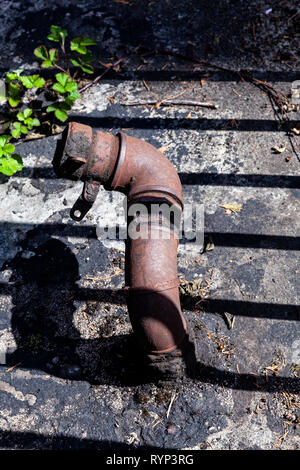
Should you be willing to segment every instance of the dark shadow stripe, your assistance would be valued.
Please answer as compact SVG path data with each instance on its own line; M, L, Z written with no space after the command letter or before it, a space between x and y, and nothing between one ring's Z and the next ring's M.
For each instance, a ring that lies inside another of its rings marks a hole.
M131 69L123 70L122 73L116 73L113 71L109 71L105 76L101 82L102 83L114 81L120 81L129 80L136 81L144 79L150 81L166 81L187 80L198 80L206 74L211 73L208 79L209 81L226 82L230 81L233 82L238 81L237 75L230 72L213 70L213 68L207 69L202 68L198 71L188 70L190 69L180 70L176 69L172 70L143 70ZM296 70L292 71L269 71L251 70L251 75L256 78L261 80L265 80L269 82L291 82L299 79L299 71ZM23 75L41 74L44 78L52 78L55 74L52 70L42 70L39 68L26 70L26 67L23 72ZM95 76L100 75L104 70L105 68L95 67ZM1 77L7 70L7 68L0 67L0 71ZM191 69L195 66L199 66L196 62L189 67ZM73 73L75 72L75 68L71 68L69 72Z
M211 173L204 173L179 173L180 180L183 185L196 185L219 186L237 186L254 187L277 188L300 188L300 177L292 175L276 175L254 174L233 174Z
M246 248L276 249L281 250L300 250L300 237L274 235L234 233L217 232L205 231L205 236L211 236L215 245L216 246ZM56 235L74 237L93 238L97 238L95 225L76 225L75 221L74 224L52 223L33 224L9 222L2 222L0 225L0 230L4 232L6 227L15 230L21 229L25 231L31 230L37 226L43 229L49 236ZM180 240L180 244L192 243L194 242L183 238ZM117 235L115 239L118 239Z
M219 186L234 186L280 188L300 188L300 177L293 175L277 175L255 174L233 174L211 173L189 173L179 172L178 174L183 185L196 185ZM51 167L24 167L22 171L13 175L16 177L29 177L33 179L43 178L44 179L58 179Z
M274 319L295 321L300 320L299 310L299 306L287 304L278 304L263 302L258 302L242 301L222 299L210 299L203 304L206 312L223 314L225 311L237 316Z
M252 318L260 318L295 321L299 319L299 306L287 304L276 304L264 302L255 302L220 299L210 299L212 300L205 301L202 308L207 312L212 313L218 313L223 314L225 310L233 315ZM123 290L116 291L108 289L79 288L75 299L82 301L87 301L91 300L107 302L120 305L125 304L125 294ZM181 300L184 305L185 296L181 296Z
M269 119L236 119L233 124L231 119L214 119L201 118L197 119L179 118L136 118L124 117L120 118L114 117L91 117L82 115L70 115L70 120L80 123L88 125L92 127L104 129L175 129L186 129L207 131L208 130L229 131L227 130L235 131L274 132L278 131L277 121ZM298 124L298 120L291 120L279 129L285 132Z
M300 237L286 236L274 235L233 233L215 232L205 231L205 236L209 236L212 237L213 241L216 246L230 247L247 248L275 249L282 250L300 250Z
M97 454L97 461L100 466L106 466L108 457L112 457L114 451L121 452L122 457L125 456L138 455L140 450L142 456L145 451L157 453L162 452L162 448L149 445L142 445L137 448L135 447L133 452L133 446L125 443L111 440L89 439L65 435L58 433L54 435L45 435L31 431L25 432L0 430L0 446L1 450L6 449L10 449L8 457L13 458L11 450L22 450L22 457L24 449L28 449L26 454L36 458L38 450L43 452L40 457L49 459L53 461L59 456L53 452L54 449L60 452L59 457L62 456L61 451L79 450L84 453L76 454L76 458L81 457L87 458L90 455L85 451L92 450L102 450L103 452ZM163 448L164 452L170 451L176 454L176 448Z
M202 302L202 308L209 313L218 313L223 314L225 310L233 315L252 318L260 318L295 321L300 320L300 307L296 305L286 304L278 304L263 302L257 302L233 300L221 299L209 299ZM126 304L126 298L125 291L99 288L78 287L74 295L74 300L83 301L94 301L105 302L113 304L122 305ZM0 282L0 295L10 295L15 284ZM192 300L183 295L181 299L183 306L186 300ZM195 302L200 299L194 298ZM124 275L121 272L120 276Z

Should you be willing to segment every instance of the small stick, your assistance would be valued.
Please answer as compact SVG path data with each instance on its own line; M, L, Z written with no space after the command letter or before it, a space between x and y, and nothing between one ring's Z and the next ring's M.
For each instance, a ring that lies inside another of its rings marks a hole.
M217 109L219 107L213 103L209 102L205 102L190 100L175 100L167 99L169 100L159 102L161 104L159 105L170 106L176 105L191 106L196 106L205 107L213 109ZM127 106L151 105L155 105L158 101L153 100L147 100L143 101L134 101L130 102L122 103L122 105Z
M113 68L120 64L122 62L126 61L126 59L125 58L121 58L110 66L111 67L108 67L97 77L91 82L89 83L79 90L78 89L79 93L83 93L85 91L90 87L94 85L109 71Z
M62 67L56 64L54 64L54 67L66 74L71 78L72 78L70 75L70 73Z
M175 391L171 399L168 409L166 413L166 417L169 418L170 411L176 396L176 395Z
M18 363L10 367L5 371L7 372L11 372L12 370L22 364L21 363L21 362Z
M144 79L143 78L142 82L147 91L150 91L150 89L148 85Z

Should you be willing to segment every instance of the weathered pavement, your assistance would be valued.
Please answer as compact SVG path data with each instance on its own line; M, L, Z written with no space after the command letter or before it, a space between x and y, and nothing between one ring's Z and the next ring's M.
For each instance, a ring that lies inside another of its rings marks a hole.
M299 390L300 338L298 297L299 285L299 191L298 160L284 129L279 129L268 96L249 83L233 81L231 74L217 73L165 56L132 61L121 75L112 75L88 91L73 111L73 119L112 132L121 130L165 149L165 153L179 171L186 203L205 204L205 237L214 243L214 250L203 253L200 246L181 242L178 257L180 278L189 281L199 280L195 297L182 295L183 311L193 324L196 332L199 372L197 379L176 385L176 399L166 417L175 386L143 384L120 359L130 331L123 295L124 246L119 240L100 242L96 235L96 224L103 226L114 223L113 209L123 198L102 190L94 207L82 223L73 223L69 217L69 210L81 190L81 185L56 179L51 167L57 136L21 144L17 150L25 157L25 170L10 179L2 178L0 186L1 213L0 276L0 345L6 352L6 363L0 367L0 448L121 448L274 449L299 449ZM263 13L268 6L261 2L224 2L224 9L216 9L214 19L208 21L215 3L196 12L192 2L186 2L184 11L158 6L155 2L139 2L138 6L116 4L102 7L100 2L82 2L70 11L67 1L49 11L41 1L11 8L10 1L4 15L10 15L12 33L7 25L6 34L15 41L4 47L1 67L6 70L26 32L37 27L37 20L46 11L49 22L95 38L100 42L99 58L107 63L111 54L126 54L126 49L148 40L153 47L159 45L185 50L187 40L198 44L197 55L230 67L253 68L253 74L288 92L297 76L290 64L274 61L274 55L295 40L288 30L280 31L293 13L293 2L274 2L273 11L279 15L274 23ZM218 110L186 107L128 107L121 104L128 100L174 96L188 86L192 89L184 96L214 101ZM33 45L30 38L13 66L29 69ZM221 204L242 203L242 212L226 215ZM234 327L229 330L223 316L224 311L235 317ZM271 152L274 145L287 147L282 155ZM43 23L39 38L49 30ZM290 113L292 123L300 117L295 113ZM146 81L151 91L146 90L142 80ZM149 4L145 18L141 12ZM233 35L227 38L228 27Z

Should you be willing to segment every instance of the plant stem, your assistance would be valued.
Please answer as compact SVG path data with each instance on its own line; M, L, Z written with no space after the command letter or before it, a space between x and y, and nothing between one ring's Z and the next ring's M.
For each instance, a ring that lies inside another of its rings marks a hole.
M56 64L54 65L55 67L56 68L66 74L71 78L73 78L69 75L71 74L66 70L60 66Z
M104 72L97 77L91 82L89 83L79 90L78 89L79 93L81 93L85 91L85 90L94 85L109 71L113 68L120 64L122 62L126 61L126 58L121 58L110 66L105 69Z

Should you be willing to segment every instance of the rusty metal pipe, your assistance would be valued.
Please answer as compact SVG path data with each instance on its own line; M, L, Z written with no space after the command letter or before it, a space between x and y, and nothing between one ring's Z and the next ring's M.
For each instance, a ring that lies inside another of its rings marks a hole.
M165 203L175 208L180 217L183 207L182 189L179 178L173 166L163 154L151 145L143 141L121 133L116 136L95 130L88 126L72 122L66 128L57 146L53 162L54 168L58 176L74 180L82 180L84 184L83 192L71 210L71 217L75 220L81 220L94 202L101 184L108 190L117 190L127 195L129 208L134 203L142 203L149 207L153 204ZM132 222L139 226L141 233L149 228L158 234L154 239L150 238L126 239L125 277L128 309L133 329L140 344L147 354L157 355L179 351L186 335L186 324L181 311L178 288L179 284L177 272L177 254L178 240L173 226L166 224L161 215L155 216L150 213L141 217L135 215L128 218L128 223ZM160 237L163 231L169 231L168 239Z

